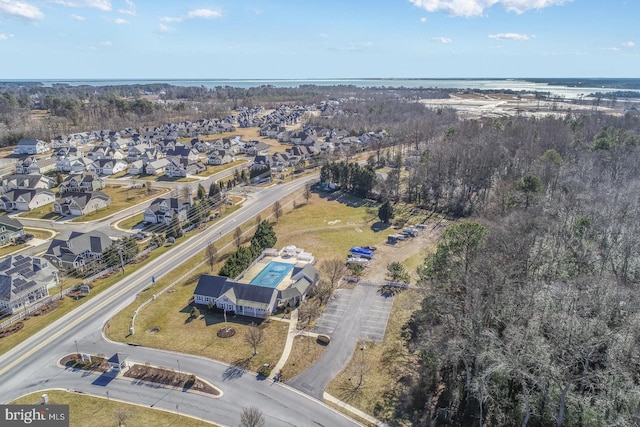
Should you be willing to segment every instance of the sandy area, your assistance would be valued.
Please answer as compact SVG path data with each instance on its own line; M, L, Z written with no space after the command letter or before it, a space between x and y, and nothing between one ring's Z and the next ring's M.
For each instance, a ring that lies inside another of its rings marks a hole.
M550 115L563 116L570 111L594 111L596 107L589 100L584 100L580 103L574 103L573 100L557 101L537 100L531 95L520 96L511 94L488 94L475 93L471 94L451 94L449 99L423 99L418 101L434 108L456 108L460 117L465 118L496 117L520 115L529 117L534 116L546 116ZM623 102L618 102L615 109L608 106L606 101L602 101L597 110L610 114L623 114L624 109Z

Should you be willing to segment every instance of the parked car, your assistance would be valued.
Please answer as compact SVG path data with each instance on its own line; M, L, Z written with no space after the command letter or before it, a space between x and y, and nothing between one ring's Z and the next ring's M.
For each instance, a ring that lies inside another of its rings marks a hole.
M25 243L30 240L34 238L34 235L32 234L28 234L28 233L20 236L15 239L16 243L21 244Z

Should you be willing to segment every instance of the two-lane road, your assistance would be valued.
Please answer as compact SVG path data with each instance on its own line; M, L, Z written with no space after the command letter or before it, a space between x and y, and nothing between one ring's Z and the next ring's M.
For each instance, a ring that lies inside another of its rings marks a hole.
M20 395L46 388L66 388L104 396L108 390L111 398L173 410L178 406L180 412L228 425L239 424L242 407L249 405L259 407L270 425L313 426L355 426L359 424L317 401L286 386L257 380L251 373L238 376L231 375L228 366L217 362L192 356L108 342L102 336L101 329L111 317L134 299L136 294L149 285L152 276L160 278L175 266L190 260L191 256L205 248L208 243L254 217L286 195L301 188L316 177L309 177L295 182L273 186L258 192L241 208L216 225L204 231L153 261L41 331L0 357L0 402L10 401ZM183 370L187 370L219 386L225 394L219 399L204 398L198 395L139 385L120 380L111 381L108 385L100 385L95 381L96 377L59 368L56 363L63 355L74 352L76 342L82 352L110 355L118 351L130 354L131 360L177 369L179 359Z

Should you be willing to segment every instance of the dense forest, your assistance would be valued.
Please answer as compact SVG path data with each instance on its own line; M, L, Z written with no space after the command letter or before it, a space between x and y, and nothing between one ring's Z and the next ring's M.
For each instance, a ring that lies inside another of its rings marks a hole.
M507 425L534 426L628 426L640 424L640 176L640 116L616 116L593 112L536 118L522 116L460 120L453 109L424 107L416 98L446 96L446 91L418 93L414 90L303 87L295 89L175 88L163 87L165 103L151 103L119 89L89 90L38 87L0 92L0 136L5 142L28 129L41 138L85 127L117 128L167 120L221 116L237 106L270 105L290 101L306 104L340 97L343 101L335 115L313 117L309 124L345 129L353 135L384 129L386 137L373 141L366 166L350 166L345 163L323 167L324 178L344 184L358 194L366 193L393 203L410 203L445 214L456 220L444 233L435 253L425 259L418 272L424 300L405 328L407 346L412 355L401 367L391 367L400 377L377 416L394 425L455 426ZM35 98L51 115L35 123L31 110ZM374 181L375 168L383 166L388 170L375 187L362 184Z
M640 424L640 245L637 238L640 227L640 119L636 116L610 116L597 113L539 118L511 117L459 121L451 110L420 110L420 105L384 102L376 105L355 100L342 106L343 114L333 120L345 129L359 132L376 126L388 129L388 139L373 147L369 166L387 166L386 178L378 183L372 194L383 200L415 204L447 214L458 221L446 230L435 251L419 269L419 285L426 297L405 328L407 344L413 357L394 369L400 379L377 415L394 414L385 420L393 425L458 426L506 425L535 426L628 426ZM323 168L324 179L345 184L347 191L359 177L342 163ZM315 122L328 126L332 119L322 117Z
M637 238L640 225L639 118L595 114L538 119L517 117L454 122L444 113L430 112L407 123L387 164L393 168L379 190L390 199L418 204L462 219L447 230L434 255L427 258L418 275L426 298L406 328L407 341L420 369L405 369L390 404L395 405L395 424L404 419L418 425L529 425L534 426L637 425L640 396L640 339L639 324L640 245Z

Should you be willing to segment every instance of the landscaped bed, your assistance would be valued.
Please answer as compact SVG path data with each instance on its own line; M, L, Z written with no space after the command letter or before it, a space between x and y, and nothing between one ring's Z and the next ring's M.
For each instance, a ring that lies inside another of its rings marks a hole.
M59 363L67 368L82 370L86 370L98 372L106 372L110 370L110 366L105 357L99 356L94 356L90 355L88 360L83 360L81 354L73 353L75 354L70 354L62 358Z
M190 374L176 372L172 370L146 365L134 364L124 374L125 377L160 384L171 387L180 387L184 389L197 391L215 396L221 396L220 390Z

